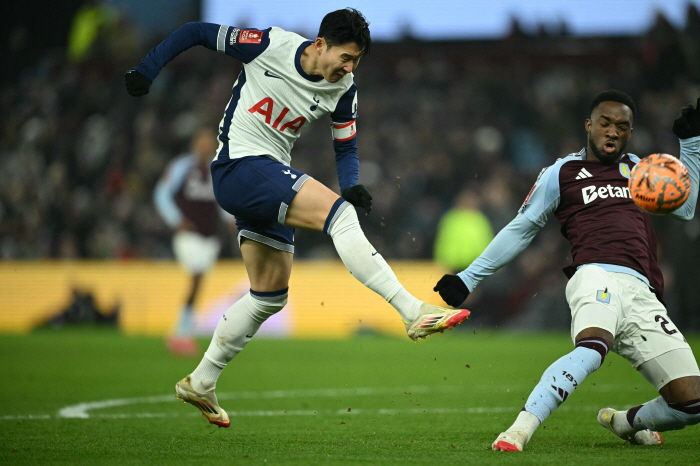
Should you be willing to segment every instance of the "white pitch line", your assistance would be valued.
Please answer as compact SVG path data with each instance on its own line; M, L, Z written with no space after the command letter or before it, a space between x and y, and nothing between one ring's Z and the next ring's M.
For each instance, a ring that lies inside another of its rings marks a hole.
M467 391L471 393L488 391L494 393L526 389L520 386L492 386L470 387L462 385L449 385L437 387L415 386L404 388L368 387L333 389L316 389L230 392L217 393L218 398L224 400L249 399L276 399L310 397L341 397L387 395L420 395L428 393L458 393ZM174 401L174 395L155 396L117 399L81 403L62 408L54 415L47 414L31 415L12 415L0 416L0 420L40 420L64 418L74 419L107 418L119 419L134 418L180 417L187 414L152 413L110 414L89 413L91 411L122 406L141 404L166 403ZM518 408L479 407L462 409L456 408L434 408L426 409L414 408L402 410L394 409L365 410L355 409L350 412L343 410L338 411L326 410L317 411L305 410L271 411L266 410L254 411L228 411L229 417L282 416L344 415L349 414L417 414L428 413L451 414L486 414L510 411ZM560 409L567 410L583 410L596 409L593 407L577 407L565 405ZM606 386L598 383L597 390L608 391ZM193 417L199 413L192 413Z
M464 391L465 387L453 385L433 388L424 386L415 386L407 388L392 388L382 387L376 388L366 387L362 388L328 389L280 390L257 392L232 392L217 394L218 400L253 399L275 399L305 397L334 397L357 396L370 396L390 394L423 394L431 392L452 393ZM157 396L107 400L83 403L65 407L59 410L58 417L65 418L90 418L89 411L127 405L172 402L175 395L163 395Z
M363 415L440 414L487 414L505 412L515 412L517 408L494 407L488 408L481 407L479 408L428 408L424 409L418 408L396 409L354 409L349 412L345 409L335 410L269 410L247 411L232 411L228 412L229 417L266 417L289 416L332 416ZM151 418L186 417L193 417L201 415L193 411L178 413L151 413L95 414L87 418L114 419ZM25 416L2 416L0 420L56 419L62 417L47 415L29 415Z

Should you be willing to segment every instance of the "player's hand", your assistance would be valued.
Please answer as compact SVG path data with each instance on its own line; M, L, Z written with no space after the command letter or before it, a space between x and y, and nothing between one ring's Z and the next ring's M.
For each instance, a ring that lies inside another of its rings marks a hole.
M148 94L151 83L144 75L134 69L131 69L125 73L124 77L126 88L129 94L136 97L141 96Z
M449 305L455 308L459 307L467 298L470 292L463 280L458 275L445 274L437 283L433 290L439 293L442 299Z
M342 193L342 197L354 206L363 208L368 215L371 212L372 202L372 197L367 189L362 185L356 185L346 188Z
M674 122L673 127L673 131L679 139L685 139L693 137L700 136L700 98L698 98L695 108L691 103L682 109L681 114Z

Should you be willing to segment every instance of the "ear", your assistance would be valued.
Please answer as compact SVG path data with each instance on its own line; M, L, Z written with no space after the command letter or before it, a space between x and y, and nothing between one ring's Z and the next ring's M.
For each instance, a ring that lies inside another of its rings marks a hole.
M590 130L592 125L592 121L590 119L586 119L585 124L585 128L587 133L590 133Z
M325 39L321 37L317 37L314 42L314 46L317 53L319 54L322 52L326 45Z

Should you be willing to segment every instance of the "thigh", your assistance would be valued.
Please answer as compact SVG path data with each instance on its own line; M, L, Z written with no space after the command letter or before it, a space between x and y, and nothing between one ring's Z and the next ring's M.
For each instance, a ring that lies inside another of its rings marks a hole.
M641 375L660 392L667 402L681 402L700 398L700 371L696 360L690 348L682 348L669 351L660 355L641 364L638 369Z
M631 302L629 311L626 315L620 330L620 335L616 343L617 347L616 352L625 358L636 368L648 361L675 350L682 349L690 351L690 347L682 334L677 328L668 315L664 306L652 292L646 286L642 285L636 287L636 292ZM631 276L628 280L635 280Z
M247 272L252 290L260 292L278 291L288 287L291 273L293 255L289 252L279 250L256 241L246 240L241 243L241 251L243 259Z
M598 329L614 338L618 332L618 325L620 321L621 305L623 297L613 276L599 267L591 265L580 268L566 286L566 297L570 307L572 316L571 329L572 340L576 343L576 337L580 335L592 336L586 334L586 329Z
M334 203L339 199L338 195L321 183L313 179L309 179L302 187L291 203L287 212L285 224L292 227L323 231L324 226L328 216Z

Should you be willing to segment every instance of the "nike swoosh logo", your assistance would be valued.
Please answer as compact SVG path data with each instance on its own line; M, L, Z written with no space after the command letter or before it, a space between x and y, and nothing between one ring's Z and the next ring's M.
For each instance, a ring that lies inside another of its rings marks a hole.
M254 336L250 335L246 335L247 338L251 338Z
M372 253L372 256L374 256L379 253L375 251L376 252Z
M283 79L282 77L271 74L270 72L266 70L264 74L266 77L270 77L279 79Z

